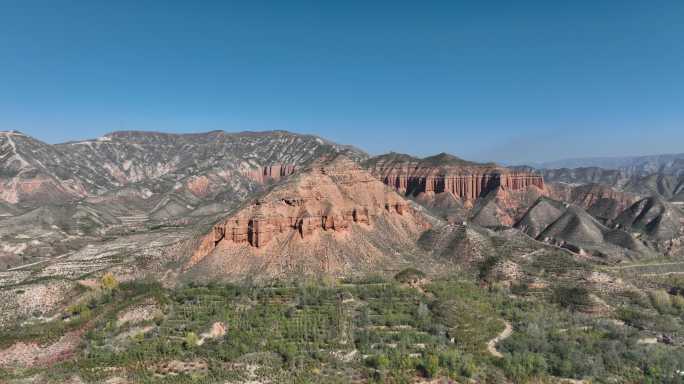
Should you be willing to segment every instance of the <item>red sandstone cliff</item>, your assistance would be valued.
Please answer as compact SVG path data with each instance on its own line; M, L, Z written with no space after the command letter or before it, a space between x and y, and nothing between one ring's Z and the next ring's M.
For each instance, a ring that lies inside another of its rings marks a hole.
M243 171L243 174L249 178L260 183L263 183L270 180L276 181L288 176L292 175L296 169L295 165L291 164L271 164L273 165L264 166L259 168Z
M186 266L186 270L200 264L222 271L223 276L251 271L259 274L276 275L295 268L341 273L353 268L389 262L400 262L402 254L411 249L420 233L429 226L421 213L416 211L403 197L384 185L354 162L340 156L333 159L323 160L296 173L274 187L257 200L247 205L216 225L203 237Z
M465 161L449 155L443 154L423 159L414 158L406 155L394 154L388 154L371 159L367 162L370 172L384 183L393 187L399 192L409 195L417 195L423 193L442 193L447 192L452 194L465 202L471 202L486 195L500 187L506 190L520 190L532 186L544 190L544 182L542 176L534 173L513 171L509 169L491 164L481 164Z

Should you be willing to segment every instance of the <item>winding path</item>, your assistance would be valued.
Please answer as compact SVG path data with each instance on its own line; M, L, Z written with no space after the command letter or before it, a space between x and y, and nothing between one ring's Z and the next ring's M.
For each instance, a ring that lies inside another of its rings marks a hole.
M490 340L487 344L487 349L490 354L498 358L502 358L503 356L496 348L496 344L506 339L512 335L513 329L510 323L504 320L505 327L503 331L494 338Z

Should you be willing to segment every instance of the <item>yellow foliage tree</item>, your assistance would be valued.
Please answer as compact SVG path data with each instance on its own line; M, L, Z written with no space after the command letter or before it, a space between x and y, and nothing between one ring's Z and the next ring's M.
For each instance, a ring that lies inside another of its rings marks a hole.
M104 289L110 290L114 289L118 286L119 282L118 281L111 272L107 272L102 278L101 280L101 284Z
M188 332L185 337L184 344L187 349L189 349L198 345L200 340L196 333L192 332Z

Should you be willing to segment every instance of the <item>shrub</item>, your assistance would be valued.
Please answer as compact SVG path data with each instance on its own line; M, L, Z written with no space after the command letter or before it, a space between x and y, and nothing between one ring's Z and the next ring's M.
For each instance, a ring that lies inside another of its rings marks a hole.
M402 283L408 283L414 281L419 280L425 277L425 274L421 271L417 269L413 268L406 268L400 272L395 275L395 280Z
M112 290L118 287L119 283L118 281L111 272L107 272L101 279L101 287L107 290Z
M528 352L524 352L520 354L513 354L510 359L503 360L503 367L502 367L508 376L519 382L524 381L532 377L541 375L546 373L547 367L547 363L542 355Z
M424 359L422 363L422 367L425 375L428 378L432 378L436 376L439 370L439 359L436 355L430 354L424 357Z
M576 310L590 304L589 293L586 288L577 286L559 286L554 289L553 296L553 301L564 307L572 310Z
M499 256L494 256L486 259L480 264L479 269L479 278L482 279L486 279L492 270L496 265L496 264L503 259Z
M653 306L657 310L661 313L668 313L671 307L671 302L670 295L664 290L654 290L649 292L649 297Z
M680 296L681 295L677 295L672 297L672 303L673 307L674 307L681 311L684 311L684 297Z
M199 342L199 338L196 333L192 332L188 332L185 337L184 342L184 347L187 349L193 348L193 347L197 346Z
M366 361L366 364L371 367L380 370L384 370L388 368L390 364L390 360L389 359L386 355L382 354L378 355L369 357Z

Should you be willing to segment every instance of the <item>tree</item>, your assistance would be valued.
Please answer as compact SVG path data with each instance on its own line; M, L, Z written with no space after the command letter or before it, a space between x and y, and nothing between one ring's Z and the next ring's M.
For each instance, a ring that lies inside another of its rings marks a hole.
M430 354L425 357L422 365L424 370L424 372L427 378L432 378L436 376L439 370L439 359L436 355Z
M390 364L390 360L389 359L386 355L382 354L374 356L373 356L369 358L366 360L366 364L371 367L380 370L384 370L388 368Z
M557 286L553 292L553 301L570 310L577 310L583 307L585 307L591 304L588 291L585 287L577 286Z
M111 272L107 272L101 279L101 287L107 290L112 290L118 287L119 283L118 281Z
M406 268L394 276L396 280L401 283L414 283L426 277L425 276L424 272L414 268Z
M185 337L184 343L185 349L189 349L199 344L199 338L196 333L192 332L188 332Z

